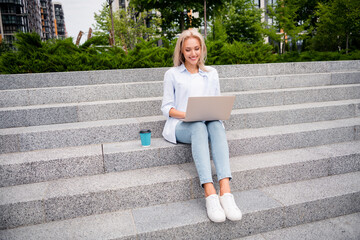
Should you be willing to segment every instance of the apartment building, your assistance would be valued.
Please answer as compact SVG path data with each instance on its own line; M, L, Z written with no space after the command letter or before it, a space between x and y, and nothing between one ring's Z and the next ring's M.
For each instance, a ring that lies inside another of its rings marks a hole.
M40 0L26 0L25 3L25 10L27 14L28 26L28 31L31 32L35 32L42 36L41 14L40 5Z
M60 2L54 2L53 5L54 14L55 20L54 18L55 34L56 38L61 39L65 39L67 36L65 22L64 13L62 5Z
M55 31L54 18L54 14L52 0L40 0L41 8L41 15L42 33L42 40L46 40L50 39L55 38Z
M112 8L114 12L115 12L122 8L123 9L127 9L129 5L130 0L113 0L112 4Z
M66 38L66 32L64 14L61 3L53 3L52 0L0 0L0 42L3 41L10 44L14 41L14 36L16 32L34 32L39 34L42 40L46 40L56 38Z
M0 41L11 42L14 40L14 33L18 31L27 32L29 28L28 23L25 0L0 0Z

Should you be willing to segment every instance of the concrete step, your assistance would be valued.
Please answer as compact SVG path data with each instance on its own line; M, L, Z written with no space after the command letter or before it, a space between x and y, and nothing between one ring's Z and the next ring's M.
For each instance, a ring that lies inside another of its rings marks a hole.
M303 224L297 226L285 228L263 233L250 236L242 238L232 239L235 240L278 240L280 239L285 240L300 239L333 240L356 240L360 239L360 233L359 229L360 223L360 214L358 211L357 213L331 218L324 220Z
M24 184L47 181L64 178L68 178L89 175L94 175L104 173L104 168L102 146L100 145L89 145L87 146L75 147L56 149L50 149L19 153L1 154L0 157L0 187L10 186Z
M19 226L36 224L116 211L188 200L202 197L203 192L198 179L194 163L187 163L110 173L37 183L0 188L0 209L2 213L0 224L0 229L11 228ZM262 154L233 157L230 161L233 178L231 185L233 191L242 191L274 185L339 174L360 171L360 141L352 142L301 149L296 149Z
M141 98L118 100L77 103L58 104L29 106L25 107L16 107L0 108L0 116L3 120L0 124L0 128L6 128L32 126L67 123L92 121L151 116L162 115L160 109L162 97L153 97L151 98ZM233 95L237 97L234 104L234 109L274 106L305 103L331 101L336 101L354 99L360 99L360 84L353 84L351 85L342 85L326 86L306 88L279 89L273 90L258 90L242 92L227 92L222 95Z
M71 103L114 100L134 98L157 97L162 96L163 90L163 81L124 83L112 84L91 85L77 86L55 87L9 90L4 90L0 91L0 107L10 107L62 103ZM360 71L353 72L325 73L286 75L264 76L258 76L234 78L226 78L220 79L221 87L222 92L245 91L254 90L277 89L307 87L349 84L360 84Z
M230 155L232 157L290 149L316 146L356 140L360 140L359 130L358 132L360 118L352 119L313 123L310 123L272 127L251 129L235 130L227 132ZM167 164L180 164L191 160L191 151L190 146L181 144L175 145L170 144L161 139L153 139L151 147L146 149L141 147L139 141L113 143L103 144L103 148L105 171L109 172L116 171L122 171L132 169L166 165ZM168 156L172 156L169 160Z
M345 215L356 213L360 212L360 172L344 174L266 187L241 192L233 191L236 201L243 213L243 220L236 222L227 221L221 224L213 223L207 218L204 198L198 199L184 200L180 199L176 202L125 210L55 222L46 223L6 230L0 232L3 239L116 239L232 239L267 232ZM358 223L358 214L353 221ZM167 191L162 191L161 196L166 195ZM350 226L354 226L352 221Z
M0 99L2 99L0 107L7 107L26 106L50 104L67 103L91 102L96 101L103 101L136 98L157 97L161 96L163 92L162 81L152 81L150 82L142 82L128 83L110 84L94 85L74 86L58 87L40 88L5 90L0 91Z
M128 69L116 70L94 71L69 72L55 73L25 74L0 75L0 89L13 89L36 88L62 86L73 86L129 82L162 81L164 74L169 68L147 68L145 69ZM269 64L253 64L231 65L220 65L214 66L218 71L220 77L224 78L266 76L292 74L323 73L353 71L359 71L360 67L360 60L354 60L352 61L338 61L316 62L273 63Z
M71 86L92 85L134 82L159 81L163 79L165 73L169 68L145 68L141 69L130 69L108 70L89 71L67 72L46 73L26 74L22 74L0 75L0 90L11 89L20 89L37 88L52 87Z
M109 172L119 171L185 163L191 161L191 151L189 145L181 144L174 145L165 141L161 138L153 138L151 147L147 148L142 148L139 140L120 143L114 143L55 149L50 149L27 152L2 154L0 156L0 173L1 171L0 187L7 186L45 181L78 176L98 174ZM230 147L230 153L232 157L265 152L301 147L307 147L340 142L349 141L360 138L352 136L354 126L349 125L344 122L335 127L333 122L320 122L317 126L310 128L311 124L293 125L281 127L263 128L253 130L233 131L228 132ZM303 140L299 139L304 136Z
M147 128L151 129L153 137L161 137L161 134L165 120L163 116L155 116L151 117L132 118L73 123L14 128L0 129L0 153L21 152L42 149L57 148L95 144L114 142L129 141L134 140L139 138L138 130ZM257 126L263 126L270 123L264 123L256 118L256 114L252 115L254 119L248 117L244 124L244 114L242 118L241 114L235 115L231 121L228 130L238 129L243 127L247 127L252 125ZM311 118L321 120L317 115L305 116L296 116L296 111L302 112L299 110L286 109L280 116L289 117L289 119L280 119L280 123L289 124L290 116L293 121L297 122ZM358 110L355 109L357 105L353 104L349 106L350 110L345 114L351 116L358 115ZM324 112L336 113L336 110L332 111L324 107ZM266 116L269 109L262 109L263 116ZM345 113L340 108L340 113ZM334 118L330 114L330 120ZM257 124L253 122L259 121Z

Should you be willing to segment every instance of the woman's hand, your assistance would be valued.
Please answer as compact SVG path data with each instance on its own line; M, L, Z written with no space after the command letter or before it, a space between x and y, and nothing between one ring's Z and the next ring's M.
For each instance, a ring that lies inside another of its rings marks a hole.
M186 117L186 113L181 111L176 110L175 108L171 108L169 112L169 116L174 118L183 119Z

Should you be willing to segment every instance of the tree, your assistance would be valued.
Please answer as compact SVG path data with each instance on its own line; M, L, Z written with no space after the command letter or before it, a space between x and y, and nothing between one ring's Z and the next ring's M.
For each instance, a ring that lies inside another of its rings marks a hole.
M300 9L300 2L303 0L279 0L276 4L272 6L268 6L268 10L269 16L274 18L274 23L275 29L280 31L279 38L275 40L282 42L282 51L280 52L285 52L288 42L288 38L291 37L293 43L297 43L297 40L301 39L305 36L303 35L304 27L303 22L299 21L298 13Z
M172 1L164 0L132 0L131 3L137 10L142 11L147 10L151 10L155 9L161 13L161 23L162 35L167 37L168 39L172 39L175 35L190 27L198 28L202 25L203 21L204 11L204 0L176 0ZM211 18L213 16L214 12L219 10L229 0L206 0L207 11L206 12L207 18ZM194 12L199 12L199 18L194 18L189 15L190 9Z
M316 34L313 40L313 45L314 49L324 51L335 51L345 49L348 54L349 45L351 44L351 40L360 37L360 0L333 0L323 4L319 3L316 13L318 20L316 26Z
M220 14L216 14L212 19L212 20L209 25L211 29L211 30L208 36L208 40L213 41L220 41L224 42L227 40L227 36L226 29L224 25L224 22L225 16L224 16Z
M149 15L147 12L138 12L131 8L125 9L120 9L113 14L114 22L115 40L116 44L126 49L125 50L134 48L136 44L139 41L138 38L144 38L151 39L156 36L158 27L159 25L159 21L156 16ZM105 2L102 6L103 8L99 12L94 14L95 22L96 20L94 35L99 36L109 35L111 27L111 23L110 12L109 8ZM151 27L146 26L145 22L148 22Z
M224 19L224 24L228 38L228 42L238 41L250 43L254 43L262 40L263 31L264 25L261 21L261 17L262 11L254 5L253 0L235 0L231 4L227 4L229 11L227 18Z

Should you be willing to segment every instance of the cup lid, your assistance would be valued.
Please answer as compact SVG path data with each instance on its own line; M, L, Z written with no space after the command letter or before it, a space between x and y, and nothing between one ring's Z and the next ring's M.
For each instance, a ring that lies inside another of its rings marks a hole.
M140 130L140 133L151 133L151 130L149 129L144 129Z

